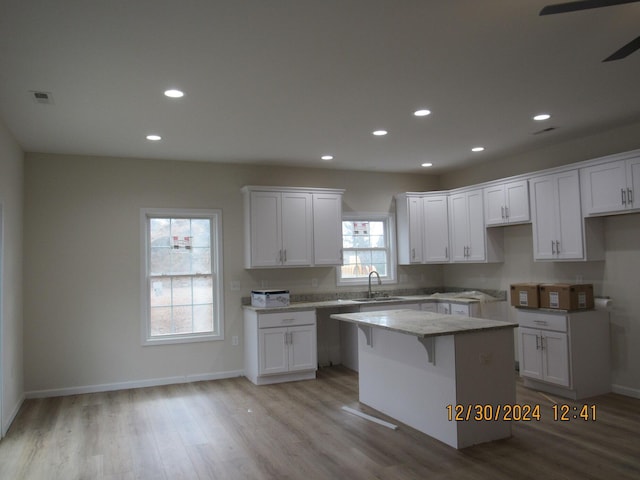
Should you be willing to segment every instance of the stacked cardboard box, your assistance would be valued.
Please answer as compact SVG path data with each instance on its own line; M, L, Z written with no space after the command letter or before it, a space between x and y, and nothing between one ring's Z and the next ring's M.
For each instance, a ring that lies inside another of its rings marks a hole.
M544 308L566 310L577 310L594 308L593 284L547 284L525 283L511 284L511 305L516 307L533 308Z

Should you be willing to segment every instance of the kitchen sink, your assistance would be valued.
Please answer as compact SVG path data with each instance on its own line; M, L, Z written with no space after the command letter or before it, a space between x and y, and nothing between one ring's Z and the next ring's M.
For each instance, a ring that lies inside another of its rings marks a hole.
M353 301L357 302L361 302L365 303L370 302L377 302L392 301L403 300L403 298L401 297L393 297L389 296L387 297L379 297L361 298L353 299Z

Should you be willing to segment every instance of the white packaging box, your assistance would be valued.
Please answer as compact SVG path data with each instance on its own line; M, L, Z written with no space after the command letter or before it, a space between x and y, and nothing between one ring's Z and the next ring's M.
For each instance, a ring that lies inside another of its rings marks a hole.
M255 307L285 307L290 305L290 295L289 290L276 290L272 289L270 290L252 290L251 295L251 305Z

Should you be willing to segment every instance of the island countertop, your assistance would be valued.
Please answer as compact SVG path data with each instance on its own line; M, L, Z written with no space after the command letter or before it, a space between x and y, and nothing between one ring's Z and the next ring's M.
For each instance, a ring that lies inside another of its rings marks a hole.
M361 326L376 327L422 338L475 332L479 331L496 329L515 328L519 324L511 322L429 312L404 309L353 313L333 314L329 317L333 319L354 323Z

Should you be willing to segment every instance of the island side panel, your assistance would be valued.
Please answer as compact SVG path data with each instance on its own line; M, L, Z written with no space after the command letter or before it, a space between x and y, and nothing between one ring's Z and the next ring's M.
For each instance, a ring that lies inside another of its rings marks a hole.
M458 449L476 444L511 437L512 422L504 417L504 405L513 406L516 401L516 394L514 358L514 342L512 329L500 329L476 332L455 336L456 392L457 404L472 408L471 419L457 422L458 434ZM497 410L499 404L501 413ZM479 408L483 411L478 413Z
M359 386L359 398L361 402L383 413L431 436L453 447L458 448L456 423L447 419L447 405L456 403L454 336L450 335L434 337L435 343L436 361L435 365L428 362L427 352L416 336L399 333L377 328L372 328L372 346L367 345L365 334L358 328Z

